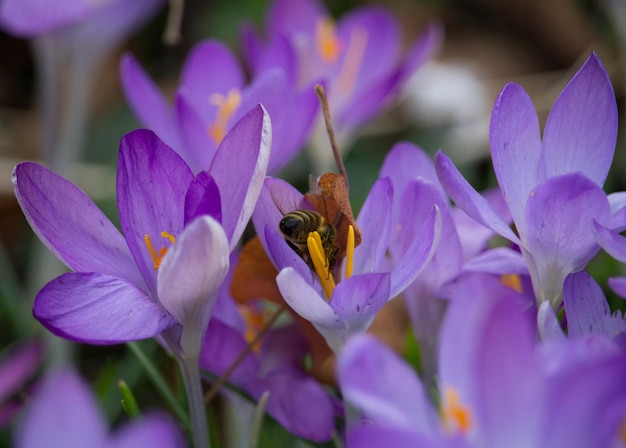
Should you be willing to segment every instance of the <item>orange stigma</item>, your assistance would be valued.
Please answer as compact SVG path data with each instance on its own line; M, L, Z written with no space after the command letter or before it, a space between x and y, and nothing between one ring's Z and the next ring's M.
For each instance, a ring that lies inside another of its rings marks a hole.
M519 293L523 292L522 291L522 286L520 276L516 274L503 274L500 278L502 284L510 288Z
M241 101L241 92L237 89L234 88L229 90L226 96L220 93L215 93L209 96L209 103L218 107L215 120L209 127L208 131L209 135L214 141L217 146L223 139L226 133L228 121L240 105Z
M447 430L452 432L456 431L465 434L470 430L472 425L471 410L462 404L457 392L454 388L446 387L443 392L442 402L440 414L444 426Z
M329 64L337 63L342 51L342 46L336 34L334 21L328 17L323 17L317 20L316 26L315 39L317 52L324 63Z
M161 263L161 262L167 251L167 247L163 246L157 252L148 234L144 234L144 241L152 259L154 263L154 269L158 269ZM163 231L160 235L170 241L172 245L175 243L175 237L171 234L167 232Z

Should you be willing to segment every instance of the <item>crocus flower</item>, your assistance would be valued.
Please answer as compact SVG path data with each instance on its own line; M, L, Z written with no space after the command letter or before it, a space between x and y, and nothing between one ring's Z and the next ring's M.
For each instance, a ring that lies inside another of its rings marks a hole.
M266 16L265 29L267 39L259 37L250 26L243 31L243 51L255 75L259 76L271 67L283 67L293 86L304 86L314 82L320 82L325 85L341 147L347 147L346 142L355 129L379 113L410 75L414 73L433 53L441 40L441 32L438 26L430 25L415 42L405 55L401 54L400 29L394 17L384 8L371 6L356 9L335 22L322 3L316 0L276 0L271 4ZM312 161L318 164L316 172L328 171L328 162L333 159L327 151L320 151L319 147L311 152Z
M273 146L267 172L274 173L293 158L306 139L318 105L312 86L299 91L288 88L288 81L282 69L269 70L247 85L244 73L234 54L222 43L208 39L195 45L186 60L176 92L173 106L169 105L164 96L146 74L132 55L126 54L122 60L120 70L123 89L130 106L142 124L153 131L167 144L180 154L196 173L209 167L223 138L236 122L258 103L263 104L271 118Z
M86 195L75 186L42 166L32 163L22 163L15 168L13 180L18 201L33 229L48 248L73 271L51 281L36 296L33 313L47 329L58 335L72 340L97 344L110 344L151 337L177 324L188 327L193 335L188 341L184 330L180 341L170 341L171 350L198 350L216 294L228 269L228 254L236 244L254 207L267 166L270 125L266 114L259 105L240 120L222 142L209 170L195 177L182 159L150 131L138 130L126 135L121 141L117 177L117 201L123 236Z
M253 217L253 222L263 245L278 270L277 284L284 299L299 315L310 321L325 338L327 343L335 352L339 351L348 337L352 334L366 331L377 313L389 300L403 291L415 278L431 257L439 241L441 223L439 209L433 204L422 226L409 232L412 237L407 240L406 251L394 266L390 267L385 259L385 253L390 245L391 205L393 201L393 192L390 180L386 178L378 180L369 193L357 220L357 225L363 229L361 244L354 250L353 261L351 255L347 255L343 265L353 264L352 274L341 275L336 279L336 286L328 287L328 278L317 276L286 242L279 232L278 225L284 214L297 209L307 208L302 195L287 183L271 178L267 178Z
M14 444L15 448L56 447L77 448L134 447L139 446L162 447L180 447L184 446L175 424L171 418L158 414L148 414L143 419L128 423L113 432L108 433L106 421L93 394L80 376L68 367L51 372L46 377L29 404L16 432Z
M165 0L112 0L96 1L86 0L43 2L35 0L5 0L0 5L0 27L12 35L32 39L33 46L39 73L39 92L42 104L43 130L43 158L56 169L65 168L68 163L74 162L79 158L88 114L88 101L95 76L109 56L121 42L145 23L165 4ZM61 85L64 84L67 98L63 101Z
M605 348L601 352L588 338L554 341L539 345L535 343L535 327L529 315L522 313L515 302L496 295L485 294L461 298L451 304L443 327L439 363L439 410L429 401L429 394L410 368L382 345L367 335L356 337L348 342L339 359L338 370L342 393L347 402L363 413L363 419L348 422L348 446L373 447L382 440L390 447L412 446L463 447L538 446L596 447L607 446L617 436L626 412L626 385L623 380L626 369L626 356L607 339L603 339Z
M24 387L29 380L33 377L41 362L43 353L41 343L37 341L24 342L11 347L4 352L0 361L0 428L4 427L21 408L21 402L13 399L13 396Z
M596 55L592 54L560 94L548 116L542 140L536 113L529 97L519 85L511 83L502 90L494 106L490 131L491 154L497 179L515 224L516 233L464 179L446 156L440 151L435 159L438 176L445 190L461 209L481 223L519 246L528 266L537 302L549 301L555 309L561 302L563 281L568 274L582 270L599 248L593 236L592 225L594 219L601 224L608 224L611 215L609 202L602 188L613 158L617 127L617 112L614 94L607 74Z
M434 379L439 330L447 302L441 299L441 289L459 277L462 272L480 272L500 275L527 274L527 269L520 253L506 248L500 248L486 251L488 241L493 236L493 232L469 218L461 211L450 206L449 201L438 180L432 160L422 149L409 142L402 142L394 145L385 158L379 176L391 179L394 191L391 228L394 235L390 240L388 256L392 264L402 256L415 229L423 224L433 203L440 208L442 223L442 236L432 258L415 280L406 289L403 294L420 349L421 368L425 378ZM502 208L498 202L500 195L491 195L491 202L495 207Z

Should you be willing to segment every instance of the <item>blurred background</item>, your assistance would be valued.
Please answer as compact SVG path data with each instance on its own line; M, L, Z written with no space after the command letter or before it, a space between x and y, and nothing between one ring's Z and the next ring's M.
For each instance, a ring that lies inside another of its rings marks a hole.
M496 184L489 158L489 121L494 100L506 82L519 82L532 97L543 123L558 93L592 50L598 54L609 73L622 112L626 79L626 0L392 0L378 1L341 0L324 2L335 17L363 4L382 4L399 19L407 46L432 19L442 23L446 36L438 55L410 80L400 96L383 114L360 130L360 136L346 158L354 206L357 211L378 174L383 157L395 142L409 139L433 155L439 147L448 153L477 190ZM205 38L218 38L238 52L240 27L243 20L261 26L268 0L186 0L180 45L164 46L162 37L167 18L167 7L116 50L97 73L83 152L78 165L70 167L65 175L87 192L116 223L115 192L115 170L119 138L140 125L125 103L118 80L118 64L122 53L131 51L166 93L173 93L183 61L192 45ZM37 73L29 42L0 32L0 352L17 340L41 334L41 327L31 316L33 296L53 275L43 278L34 276L32 270L38 243L16 203L11 184L11 173L16 163L23 160L41 160L42 135L37 87ZM101 398L115 389L113 378L127 355L123 347L79 347L82 371L91 372ZM620 130L613 168L605 187L606 192L626 190L624 131ZM311 167L304 153L283 171L283 177L304 190ZM590 268L602 285L606 276L619 274L619 266L602 256Z

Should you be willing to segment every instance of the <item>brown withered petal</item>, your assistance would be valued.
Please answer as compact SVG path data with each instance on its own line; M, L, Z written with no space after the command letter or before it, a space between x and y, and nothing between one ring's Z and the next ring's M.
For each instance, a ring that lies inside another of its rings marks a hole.
M233 280L231 286L231 293L236 302L243 303L252 300L263 298L279 304L285 303L276 284L276 277L278 272L264 250L260 242L259 238L255 236L244 244L237 264L233 274Z
M322 216L324 216L328 223L335 226L337 232L336 240L340 248L340 252L338 258L340 260L345 256L345 252L348 230L350 224L354 227L355 233L355 247L359 245L361 241L361 231L357 224L353 214L349 199L349 189L345 178L340 174L329 172L320 177L317 187L304 196Z

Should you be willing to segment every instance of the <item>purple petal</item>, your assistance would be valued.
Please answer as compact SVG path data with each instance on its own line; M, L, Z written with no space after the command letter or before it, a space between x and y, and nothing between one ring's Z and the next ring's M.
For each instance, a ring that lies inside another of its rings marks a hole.
M393 199L393 191L391 182L387 177L378 180L371 189L362 207L357 220L358 225L364 230L361 243L355 250L353 270L355 274L361 274L379 271L388 247L391 223L391 210Z
M34 374L42 361L43 349L42 344L38 342L22 342L4 351L0 363L0 404L4 407L7 398L13 394L26 384Z
M542 295L538 300L550 300L553 305L557 304L565 277L570 273L583 269L586 264L599 250L591 228L594 220L607 224L611 215L605 194L599 186L581 174L576 173L551 178L538 186L531 192L526 207L527 247L535 262L539 284L534 286L536 291L540 290Z
M519 238L515 235L504 220L500 217L486 200L477 192L473 189L456 168L451 161L442 151L437 151L435 158L435 165L439 179L444 189L455 203L472 218L507 239L516 244L521 245Z
M273 229L267 226L264 233L266 242L268 246L267 253L277 269L281 270L288 267L295 269L298 274L303 278L313 282L318 280L313 280L315 275L311 269L302 258L287 244L285 239L277 232Z
M344 321L346 329L345 338L367 331L377 313L387 302L390 298L390 277L388 273L382 274L373 274L355 275L339 283L334 290L330 301L330 305L334 312Z
M367 418L373 420L374 424L391 425L428 433L433 432L438 426L438 419L427 394L415 373L411 368L371 335L363 334L350 338L340 355L337 368L339 382L344 399L364 413Z
M434 22L430 22L411 45L404 58L404 62L401 68L400 77L400 83L408 78L439 50L444 39L444 32L443 27L440 23Z
M220 224L209 216L201 216L188 225L178 237L176 242L164 257L158 272L157 285L159 300L166 310L185 328L185 324L190 324L198 333L198 342L205 333L209 318L217 297L217 293L228 272L229 266L229 250L227 238Z
M88 196L74 185L46 168L35 163L25 162L16 166L12 179L17 199L31 227L44 244L64 263L73 270L81 272L97 272L121 278L142 287L143 281L137 269L124 239L118 230L91 200Z
M181 139L184 143L177 152L188 164L194 173L208 169L215 155L217 148L216 144L209 134L209 122L205 121L193 104L190 98L193 93L188 89L184 88L178 90L175 100L175 108L176 120L181 133Z
M610 230L606 227L594 220L593 225L593 230L597 243L610 255L614 258L623 263L626 263L626 238L617 233Z
M534 351L534 342L535 330L514 302L506 300L498 300L488 311L484 324L474 330L479 331L477 350L470 355L471 365L475 367L478 398L475 408L476 418L484 432L484 446L505 446L511 441L534 440L533 428L540 417L536 412L544 391L541 382L537 377L539 367ZM528 442L521 445L529 446Z
M105 420L98 407L97 402L89 388L79 376L71 370L55 370L45 378L42 385L28 406L17 432L16 441L16 447L22 448L52 446L74 447L79 448L99 446L106 436L106 427Z
M610 168L615 148L618 122L616 101L609 77L596 54L592 53L585 63L564 89L555 103L548 117L544 131L542 163L545 178L567 173L580 172L602 187Z
M213 178L207 172L201 172L195 177L188 190L185 199L185 225L201 215L209 215L217 221L221 223L222 213L221 200L219 190Z
M102 446L102 448L132 448L140 446L158 448L181 448L184 446L182 438L178 431L176 422L170 416L155 414L149 415L125 425L108 438Z
M53 3L42 1L14 0L4 0L0 8L0 25L10 33L22 37L30 37L48 33L58 28L66 26L85 19L105 5L86 1L67 0Z
M299 371L283 369L271 373L263 378L259 385L261 389L269 391L269 400L267 404L267 412L289 431L295 435L309 440L321 442L330 440L335 430L334 425L334 405L329 395L317 381ZM258 391L256 396L260 397Z
M626 277L614 277L608 279L608 283L611 289L617 293L621 298L626 298Z
M541 139L537 114L530 98L522 88L518 85L510 83L501 92L494 106L490 127L490 142L493 164L497 179L521 238L525 238L524 209L529 192L537 185L539 180L538 176L539 163L541 155Z
M277 34L283 32L288 34L295 33L301 33L310 38L314 36L317 20L321 17L327 15L325 8L320 2L313 0L276 0L270 6L267 12L266 19L266 28L269 33Z
M421 178L433 184L439 191L443 199L447 200L447 196L440 184L435 169L434 164L429 155L419 147L410 142L401 142L394 145L386 156L380 171L379 178L388 177L392 182L394 192L398 192L397 196L394 196L394 209L400 209L396 206L400 201L400 194L410 181Z
M470 259L462 268L466 271L471 271L498 274L517 274L528 275L528 268L522 255L518 252L508 248L500 247L482 253Z
M268 163L271 144L271 126L268 114L261 105L258 105L237 122L227 134L219 147L209 170L219 187L223 203L229 206L224 207L222 223L230 242L231 249L236 245L254 209L262 187Z
M358 71L349 88L358 91L383 77L395 69L395 65L399 59L400 47L400 32L397 22L391 13L384 8L371 6L356 9L342 17L337 27L337 38L344 44L343 57L339 62L342 72L349 70L344 65L350 62L346 58L351 58L358 50L353 48L363 44L360 55L361 59L354 62L353 70ZM344 73L340 73L339 78L335 87L343 89L341 77Z
M277 277L276 281L280 291L287 304L297 313L304 318L312 323L324 337L331 348L338 353L344 342L344 337L345 325L338 315L334 311L329 303L308 283L303 279L297 271L290 267L282 270Z
M390 297L394 297L402 292L419 274L424 266L432 257L438 245L441 234L441 214L438 207L434 206L429 216L422 226L409 247L400 260L396 264L391 273L391 284Z
M145 130L137 130L126 135L121 139L117 177L117 200L121 226L132 254L151 292L156 295L156 281L157 271L154 267L154 263L143 236L148 235L156 251L165 244L171 244L160 235L164 231L176 237L184 228L185 206L185 199L189 186L193 180L193 175L184 161L152 132Z
M122 88L128 104L143 126L153 131L169 146L179 151L182 147L180 139L174 120L172 109L158 87L148 76L132 54L128 53L122 57L120 64L120 76Z
M612 214L614 214L626 207L626 191L616 192L612 193L607 196L611 209Z
M204 123L210 123L214 121L217 108L210 100L210 96L217 93L225 95L232 89L240 90L244 85L244 79L238 60L227 46L217 40L206 40L195 45L187 57L181 75L180 89L186 89L188 93L188 98L199 113Z
M35 299L33 314L48 330L57 335L71 340L93 344L113 344L152 337L174 324L170 316L158 305L153 302L146 294L135 286L117 278L106 275L90 273L66 273L53 280L43 287Z
M601 333L612 339L616 334L626 331L626 322L619 313L612 317L610 308L602 289L586 271L571 274L566 278L563 287L563 302L566 314L568 327L568 336L579 337L593 333Z
M543 301L539 306L537 317L537 322L538 332L542 341L548 341L563 340L565 336L555 314L554 310L549 302Z
M443 436L431 436L408 429L393 427L363 426L348 430L347 439L347 446L363 448L377 448L381 447L392 448L418 447L439 448L468 448L469 444L462 438L448 438Z

